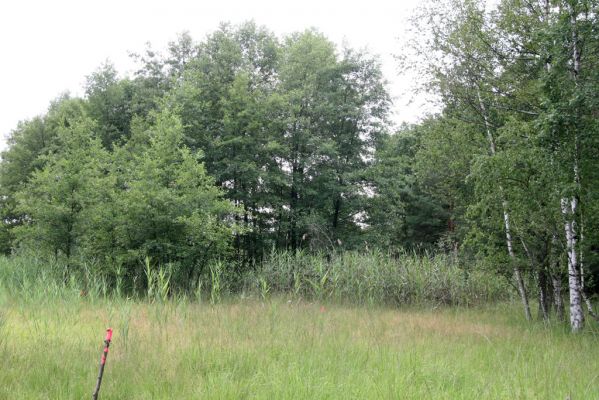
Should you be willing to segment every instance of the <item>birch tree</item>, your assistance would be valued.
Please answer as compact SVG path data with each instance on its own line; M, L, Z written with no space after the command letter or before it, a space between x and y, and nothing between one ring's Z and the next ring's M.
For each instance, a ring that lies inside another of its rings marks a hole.
M487 28L488 18L485 12L485 3L477 1L447 1L424 9L426 17L416 24L427 23L427 27L420 25L421 31L429 35L424 46L417 45L418 55L425 60L424 67L430 80L428 87L441 96L442 101L453 110L453 114L479 126L482 134L486 137L489 156L493 157L497 154L496 131L502 122L496 110L489 109L489 103L494 103L494 98L499 92L498 83L502 69L496 53L494 43L496 39ZM527 292L519 261L515 253L515 247L510 217L509 202L505 196L503 187L500 183L497 187L501 207L506 249L512 265L513 276L522 304L526 319L531 320L531 315ZM416 68L422 68L422 63L417 63Z

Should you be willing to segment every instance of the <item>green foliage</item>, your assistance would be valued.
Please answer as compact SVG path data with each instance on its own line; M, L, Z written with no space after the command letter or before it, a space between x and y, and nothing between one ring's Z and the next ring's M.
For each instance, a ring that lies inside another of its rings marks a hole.
M65 259L68 265L72 265L74 256L79 260L100 260L122 280L127 277L130 285L139 273L139 261L145 257L150 257L160 264L172 263L173 272L179 285L200 273L202 267L210 260L227 254L235 223L227 222L236 212L231 203L223 199L220 191L206 173L198 156L182 145L182 128L178 116L166 110L153 115L154 121L148 130L138 134L148 137L139 145L118 147L111 153L103 149L94 132L96 126L88 117L72 123L59 131L61 151L47 155L44 168L33 173L31 179L15 196L18 202L17 211L27 216L25 223L14 229L21 251L32 252L56 259ZM148 275L148 291L154 280ZM159 285L159 292L163 293L163 278Z
M469 169L468 161L473 155L473 151L462 152L453 136L463 135L461 131L453 127L451 121L440 119L432 119L418 126L405 127L396 134L386 139L376 152L374 165L369 170L374 186L374 192L369 201L367 212L367 219L369 241L375 245L384 244L392 248L406 248L413 249L435 246L444 235L450 235L453 241L459 241L458 230L465 230L463 224L463 209L464 199L468 197L469 186L464 181ZM438 161L443 163L444 169L439 169Z
M416 165L418 181L431 194L453 200L462 230L456 237L467 254L485 258L499 273L509 275L516 267L525 273L528 290L548 298L547 274L558 284L566 279L564 219L559 202L565 198L575 198L580 206L573 218L578 233L576 251L582 266L580 272L593 282L597 274L596 249L586 239L597 231L596 220L586 212L596 204L597 162L596 152L599 128L596 117L597 104L597 74L596 61L599 49L592 33L596 29L598 4L593 1L500 1L492 11L483 1L450 0L425 3L415 23L419 36L431 37L429 41L413 41L418 56L409 67L417 68L425 79L423 87L438 96L444 108L437 125L444 127L433 141L422 140L421 158Z
M384 132L388 101L377 62L365 54L345 50L341 56L337 55L335 46L322 35L312 30L291 35L281 44L266 30L249 23L235 28L225 25L199 46L197 58L186 69L179 84L173 91L173 100L181 105L186 140L192 148L204 150L207 170L225 190L228 197L245 210L239 222L249 228L245 235L236 238L235 245L237 256L245 260L259 258L273 245L279 248L328 247L337 241L348 242L360 232L353 217L363 209L362 172L366 165L365 161L375 141Z
M0 207L3 223L0 229L1 234L0 238L3 251L7 254L15 245L15 236L11 229L22 224L25 216L17 210L16 192L22 189L29 180L33 172L37 171L43 168L47 160L47 155L60 149L59 131L68 127L85 116L83 102L79 99L71 99L68 95L64 95L52 102L46 115L27 121L20 122L16 129L12 131L8 139L9 148L3 152L0 167Z
M105 64L87 78L86 86L87 104L88 115L98 123L98 132L97 134L105 148L109 148L115 143L130 136L130 130L131 120L135 111L135 88L129 80L119 80L117 72L111 64Z
M15 194L17 204L16 211L26 216L24 224L15 229L16 239L20 246L32 248L58 256L65 256L68 263L91 227L90 223L93 219L93 207L98 201L102 191L109 182L103 172L106 167L108 154L102 150L100 144L94 137L95 124L91 119L83 118L57 130L61 146L60 151L54 152L45 157L44 168L33 172L28 183Z
M113 201L117 211L116 222L113 226L117 249L121 249L117 256L117 261L132 264L141 256L147 255L159 263L175 262L187 269L186 273L192 274L195 262L199 267L216 255L225 254L235 226L224 220L236 213L231 203L221 198L221 193L207 174L198 156L183 145L182 127L177 115L166 110L154 115L155 122L146 132L148 145L139 150L125 146L115 151L116 162L114 166L120 189Z

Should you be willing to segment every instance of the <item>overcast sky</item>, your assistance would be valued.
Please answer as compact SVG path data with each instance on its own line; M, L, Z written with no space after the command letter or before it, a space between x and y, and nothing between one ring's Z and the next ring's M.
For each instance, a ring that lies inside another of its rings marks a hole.
M114 63L121 75L130 74L134 66L127 54L143 51L146 42L151 42L154 49L162 49L181 32L188 30L195 40L203 39L205 35L217 29L220 22L238 23L252 19L279 35L314 27L338 44L346 43L353 48L366 48L372 53L380 56L391 94L395 99L393 120L414 122L424 112L418 104L407 105L409 98L401 95L409 88L410 78L397 76L397 64L392 55L399 52L401 38L405 33L405 22L419 0L372 0L352 1L302 0L288 3L280 0L147 0L143 1L113 0L95 1L77 0L15 1L5 0L0 5L0 52L2 59L0 66L0 149L5 148L5 137L20 121L45 112L51 100L67 90L74 95L81 95L85 77L107 59Z

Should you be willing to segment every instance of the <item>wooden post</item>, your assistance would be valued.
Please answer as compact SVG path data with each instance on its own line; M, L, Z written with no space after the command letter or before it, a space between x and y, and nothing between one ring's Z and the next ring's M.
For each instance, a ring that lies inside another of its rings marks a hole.
M102 380L105 365L111 341L112 335L112 329L108 328L106 332L106 336L104 342L103 354L101 358L98 376L96 386L92 396L92 400L97 400Z

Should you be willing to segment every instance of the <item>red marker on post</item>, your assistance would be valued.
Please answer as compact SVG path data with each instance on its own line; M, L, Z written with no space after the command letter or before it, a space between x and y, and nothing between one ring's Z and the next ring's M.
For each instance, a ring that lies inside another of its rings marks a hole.
M111 341L112 335L112 329L108 328L106 332L106 336L104 342L104 347L103 352L100 363L99 372L95 389L92 396L92 400L97 400L103 375L105 365Z

